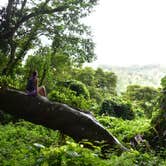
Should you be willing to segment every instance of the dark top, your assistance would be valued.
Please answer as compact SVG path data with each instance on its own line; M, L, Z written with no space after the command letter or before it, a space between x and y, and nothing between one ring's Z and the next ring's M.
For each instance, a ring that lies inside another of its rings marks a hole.
M31 92L35 90L36 89L36 85L35 81L36 83L36 78L35 77L31 77L28 81L26 88L27 91Z

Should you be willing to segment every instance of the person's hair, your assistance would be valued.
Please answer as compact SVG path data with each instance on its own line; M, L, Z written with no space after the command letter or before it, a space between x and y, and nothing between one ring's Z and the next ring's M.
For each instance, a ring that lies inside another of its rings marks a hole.
M35 70L32 74L33 77L38 76L38 72L36 71Z

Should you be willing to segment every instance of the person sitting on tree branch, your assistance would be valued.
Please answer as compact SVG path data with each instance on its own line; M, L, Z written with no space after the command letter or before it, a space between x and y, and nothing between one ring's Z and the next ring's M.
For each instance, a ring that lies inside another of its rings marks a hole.
M33 96L37 96L38 94L42 96L45 96L46 98L46 91L44 86L42 86L38 87L38 73L39 72L35 71L31 74L33 75L29 78L26 88L26 91L28 95Z

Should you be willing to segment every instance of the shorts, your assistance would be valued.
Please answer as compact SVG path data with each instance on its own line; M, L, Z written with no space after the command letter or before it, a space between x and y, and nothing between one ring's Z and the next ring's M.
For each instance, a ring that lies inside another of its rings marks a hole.
M32 90L34 91L27 91L27 95L32 96L37 96L37 90Z

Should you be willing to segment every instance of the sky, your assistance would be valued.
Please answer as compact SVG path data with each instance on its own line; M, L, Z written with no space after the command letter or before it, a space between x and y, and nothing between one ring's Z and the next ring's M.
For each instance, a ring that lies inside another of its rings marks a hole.
M95 52L98 60L93 63L94 65L103 64L124 66L131 65L163 64L166 65L166 0L99 0L99 4L95 8L93 13L86 19L86 23L91 26L92 33L93 35L93 39L96 44ZM0 5L4 3L4 0L0 0Z
M96 45L95 52L99 60L92 64L103 64L123 66L132 65L162 64L166 64L166 0L100 0L98 5L93 13L88 17L86 21L89 26L90 24L93 34L93 38Z

